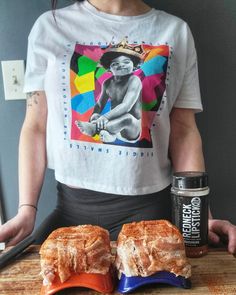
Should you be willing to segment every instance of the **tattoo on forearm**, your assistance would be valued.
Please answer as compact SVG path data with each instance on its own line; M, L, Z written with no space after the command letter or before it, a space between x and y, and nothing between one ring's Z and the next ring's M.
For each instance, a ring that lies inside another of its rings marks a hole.
M38 104L38 96L40 95L39 92L35 91L36 92L31 92L27 93L27 106L29 107L34 105L32 104Z

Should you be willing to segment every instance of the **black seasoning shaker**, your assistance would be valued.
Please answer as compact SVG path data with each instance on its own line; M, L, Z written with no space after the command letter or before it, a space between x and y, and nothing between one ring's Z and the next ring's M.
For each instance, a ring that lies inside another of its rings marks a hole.
M196 172L188 171L186 172L180 172L174 173L173 178L171 191L172 205L172 222L178 227L182 234L184 239L186 252L187 257L200 257L208 253L208 207L209 199L208 174L205 172Z

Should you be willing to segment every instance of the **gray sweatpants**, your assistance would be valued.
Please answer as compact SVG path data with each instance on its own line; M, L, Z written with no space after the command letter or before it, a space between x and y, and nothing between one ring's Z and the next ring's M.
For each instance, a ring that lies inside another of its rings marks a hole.
M63 184L59 183L57 185L58 194L57 205L54 211L50 214L36 231L37 233L37 243L41 244L54 229L61 227L87 224L98 225L106 229L110 232L110 236L111 240L116 240L123 224L135 221L147 220L164 219L171 220L171 205L170 186L159 192L146 195L127 196L103 193L84 189L77 189L71 188Z

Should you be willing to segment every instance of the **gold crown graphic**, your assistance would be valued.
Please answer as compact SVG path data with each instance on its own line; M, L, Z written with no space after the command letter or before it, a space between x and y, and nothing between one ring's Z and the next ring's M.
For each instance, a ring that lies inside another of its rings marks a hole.
M113 45L109 45L109 46L106 50L106 52L119 52L124 53L135 56L141 59L145 53L143 49L142 45L130 45L129 46L128 41L126 36L120 43Z

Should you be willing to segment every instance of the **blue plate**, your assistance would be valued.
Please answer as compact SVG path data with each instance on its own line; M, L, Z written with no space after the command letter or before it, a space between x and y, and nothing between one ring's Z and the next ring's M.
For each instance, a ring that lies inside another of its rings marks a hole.
M131 292L139 287L147 284L160 283L168 284L173 286L180 287L187 289L191 288L191 283L190 279L187 279L181 276L176 276L175 274L165 271L161 271L147 277L136 276L132 277L126 277L123 273L122 275L120 281L119 279L118 287L118 291L121 293L127 293Z

